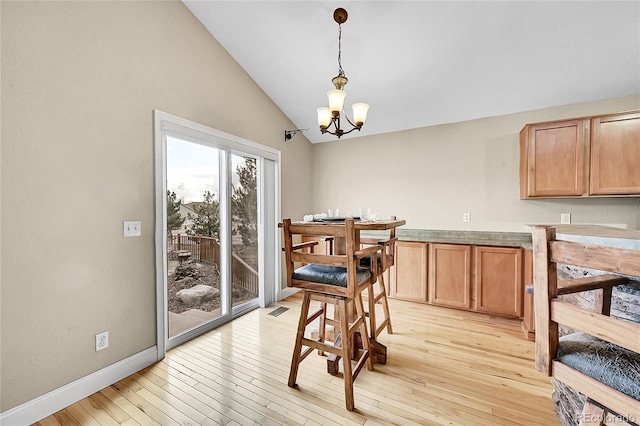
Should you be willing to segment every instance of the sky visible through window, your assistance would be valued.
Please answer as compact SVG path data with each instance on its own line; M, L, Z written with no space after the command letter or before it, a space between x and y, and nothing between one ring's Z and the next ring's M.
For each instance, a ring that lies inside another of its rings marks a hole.
M182 200L183 205L196 201L203 201L205 191L211 191L219 200L219 149L213 148L167 136L167 190L176 193L178 199ZM238 165L244 163L244 157L232 155L232 172L233 184L236 188L239 184L238 177L235 171Z

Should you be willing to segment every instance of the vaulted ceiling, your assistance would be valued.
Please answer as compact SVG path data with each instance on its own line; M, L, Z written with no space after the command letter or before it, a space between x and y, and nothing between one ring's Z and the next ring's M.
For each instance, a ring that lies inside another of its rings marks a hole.
M357 137L512 113L640 94L640 1L634 1L215 1L182 1L299 129L309 129L304 135L313 143L335 140L335 136L321 135L317 126L316 108L327 105L326 92L332 88L331 79L337 75L338 26L333 19L333 10L343 6L350 16L342 26L342 64L347 78L345 110L354 102L367 102L371 107L364 129L343 137Z

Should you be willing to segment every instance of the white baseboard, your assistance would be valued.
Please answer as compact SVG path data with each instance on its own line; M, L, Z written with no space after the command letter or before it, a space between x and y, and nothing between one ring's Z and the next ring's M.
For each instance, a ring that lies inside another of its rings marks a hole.
M158 360L158 348L154 346L145 350L54 390L0 414L0 424L4 426L22 426L32 424L120 380L133 374L154 363Z
M277 296L277 301L279 301L285 299L290 296L296 293L301 290L298 288L293 288L285 287L287 288L280 289L279 293Z

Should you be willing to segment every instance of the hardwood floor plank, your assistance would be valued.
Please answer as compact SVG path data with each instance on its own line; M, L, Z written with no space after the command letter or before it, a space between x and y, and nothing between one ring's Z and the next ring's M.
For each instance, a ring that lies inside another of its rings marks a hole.
M280 385L283 381L286 383L286 374L278 372L274 373L270 368L265 368L257 372L252 376L244 372L252 369L252 366L246 362L246 357L236 352L237 360L228 352L224 352L220 354L209 352L205 349L206 346L201 341L190 359L195 364L204 366L203 374L212 373L217 376L224 376L231 380L235 380L239 379L243 382L247 384L251 383L255 384L275 378L274 382L276 386ZM264 386L257 390L254 386L251 389L261 392L262 395L273 395L274 389L264 390ZM336 390L338 396L336 399L341 397L343 390L342 380L340 382L340 388ZM330 376L323 375L326 380L330 380ZM248 369L239 368L246 365ZM363 420L359 420L358 424L362 424ZM183 352L182 356L189 356ZM325 363L324 359L318 361ZM342 419L335 419L339 421L345 421ZM287 387L291 392L295 391ZM326 370L326 365L322 367Z
M143 410L126 399L122 394L118 392L114 386L110 386L101 390L100 393L107 397L110 401L121 409L121 410L129 415L131 419L142 425L155 426L160 424L146 414Z
M73 404L75 405L70 406L66 409L69 413L80 425L87 426L99 426L99 423L85 410L78 404Z
M389 299L394 335L382 333L378 340L388 348L387 365L376 364L374 371L363 370L354 384L356 411L350 412L344 408L344 384L340 373L334 377L327 373L326 358L312 353L300 366L296 389L288 388L287 383L301 299L296 295L277 304L290 309L275 318L267 314L274 308L259 309L169 351L165 359L37 423L43 426L90 425L190 425L335 425L370 426L391 425L556 426L560 424L552 401L550 380L534 369L534 343L524 340L518 321L468 312Z
M100 424L104 426L109 425L117 424L117 421L114 419L107 413L99 407L94 404L91 399L95 394L89 397L85 398L79 402L80 406Z
M174 420L143 398L139 396L137 392L140 388L138 384L130 378L126 378L112 385L112 386L131 403L157 423L161 425L179 425L179 423Z
M98 410L102 410L106 415L110 417L118 423L122 423L131 417L128 415L116 405L111 402L106 396L99 392L90 396L89 399L93 407L94 407Z
M223 386L218 382L209 378L209 374L211 371L201 367L194 375L200 381L191 388L201 390L200 393L210 400L209 404L215 404L218 408L218 410L233 418L239 415L243 418L236 418L235 421L245 425L247 421L255 421L263 424L267 424L274 420L276 424L303 424L305 419L299 422L294 419L288 419L270 410L265 410L266 405L262 405L247 397L237 393L228 393L229 388ZM194 364L194 369L197 369Z
M67 409L63 409L53 415L60 425L65 426L79 426L80 424L69 412Z
M38 426L61 426L59 422L56 420L54 415L52 415L40 420L35 424Z

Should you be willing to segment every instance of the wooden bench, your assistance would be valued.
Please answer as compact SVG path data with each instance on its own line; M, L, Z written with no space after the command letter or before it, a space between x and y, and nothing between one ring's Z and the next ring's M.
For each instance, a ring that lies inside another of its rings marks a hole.
M533 231L535 320L536 324L536 368L586 396L587 400L579 420L579 425L602 424L606 418L614 418L616 424L637 425L640 420L640 325L610 317L611 295L613 286L628 283L627 277L640 277L640 250L631 250L556 240L555 227L536 226ZM559 295L592 290L601 291L601 302L591 311L571 304L558 298ZM617 274L567 280L559 282L557 278L557 264L572 265ZM580 332L560 338L558 328L559 323Z

